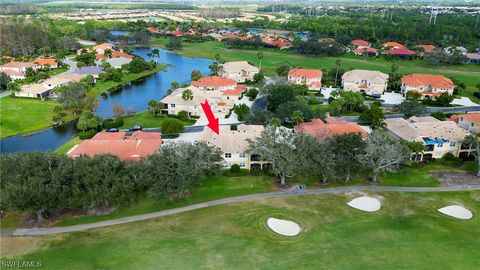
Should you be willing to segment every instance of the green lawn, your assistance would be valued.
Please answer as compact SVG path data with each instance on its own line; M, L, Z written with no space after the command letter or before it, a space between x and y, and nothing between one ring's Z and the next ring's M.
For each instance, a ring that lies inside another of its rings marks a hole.
M420 60L409 61L397 60L393 60L389 61L383 58L367 58L359 56L350 55L346 55L334 58L332 57L324 57L304 56L291 53L287 51L269 50L265 50L262 62L262 69L266 75L273 75L277 67L287 62L292 65L307 68L324 68L328 69L334 67L336 59L341 59L342 67L347 70L352 69L361 69L376 70L388 73L393 63L400 66L399 72L405 74L414 72L419 73L441 74L447 76L452 76L467 85L467 91L461 94L468 97L475 102L480 102L480 99L473 97L473 92L478 91L475 86L480 80L480 69L479 65L461 65L434 67L426 65ZM203 57L213 59L216 52L219 51L221 56L221 61L229 61L246 60L259 66L259 60L256 58L257 50L248 50L228 49L224 47L223 43L215 41L200 43L192 43L182 42L182 49L174 52L191 57ZM151 45L164 47L167 41L165 38L151 38Z
M2 237L2 250L3 260L42 261L42 269L60 269L68 265L69 269L313 269L476 269L480 264L480 219L476 217L467 221L456 220L439 213L436 209L453 203L464 205L476 214L480 213L480 192L414 193L374 192L369 195L383 197L382 210L372 213L363 212L349 207L346 203L360 194L329 194L267 199L212 207L146 221L54 236L38 237ZM265 224L269 217L288 219L298 223L303 230L296 237L283 237L272 232Z
M189 197L184 199L173 201L162 201L158 202L143 194L138 196L137 202L127 207L122 207L110 214L105 216L85 216L74 218L68 218L61 221L57 226L64 226L88 223L117 218L169 209L212 200L229 197L255 193L262 193L271 191L272 185L272 178L265 176L249 176L229 177L222 176L218 177L209 177L204 184Z
M151 112L152 111L144 111L146 112L142 112L129 116L123 117L124 121L124 125L119 129L127 129L131 127L136 125L140 125L145 128L160 127L163 121L164 121L171 118L164 116L158 116L154 117ZM194 120L190 122L184 121L177 119L176 120L185 126L189 126L193 124Z
M51 125L51 121L53 114L54 116L53 109L58 103L50 101L45 101L34 99L5 97L0 99L0 137L2 138L19 134L31 132L49 127ZM72 120L72 116L68 116L66 120Z
M164 65L158 65L155 69L151 70L144 71L139 73L134 73L128 74L124 76L121 82L108 81L106 82L98 82L94 87L89 90L89 94L96 96L97 96L106 91L119 86L126 83L137 80L160 71L166 68L166 66Z
M82 140L77 136L76 136L55 150L54 149L54 153L61 154L61 155L65 155L71 148L77 144L81 143Z

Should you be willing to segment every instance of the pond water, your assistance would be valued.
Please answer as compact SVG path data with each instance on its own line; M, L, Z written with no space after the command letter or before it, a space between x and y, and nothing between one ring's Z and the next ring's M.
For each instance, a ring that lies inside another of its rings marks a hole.
M205 75L209 73L208 67L213 61L203 58L190 58L169 52L165 50L160 50L160 55L159 62L163 64L167 64L168 68L143 79L142 81L132 83L124 87L120 90L105 97L99 96L99 105L95 111L96 114L103 118L111 117L113 114L111 107L115 104L120 104L126 109L130 109L136 112L146 111L148 108L147 102L152 99L159 100L164 97L172 82L176 81L181 84L190 82L190 75L193 70L199 70ZM6 138L0 140L0 152L5 153L33 151L45 151L54 150L68 141L78 133L73 122L59 128L49 128L30 135L19 135ZM151 49L149 48L136 48L132 51L137 55L149 60L147 55Z

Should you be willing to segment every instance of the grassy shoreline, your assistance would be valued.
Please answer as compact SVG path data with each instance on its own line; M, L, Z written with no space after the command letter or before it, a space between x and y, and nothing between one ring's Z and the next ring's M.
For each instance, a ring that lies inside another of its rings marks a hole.
M53 107L60 104L58 102L37 100L38 99L20 98L5 97L0 100L0 117L1 121L0 128L1 131L0 138L2 138L29 133L51 127L51 120L54 114L53 111ZM155 69L145 71L138 73L128 74L123 78L121 82L115 82L111 81L98 83L92 88L88 90L87 95L92 95L97 96L105 92L114 88L120 87L124 84L132 82L149 76L163 70L168 66L164 65L158 65ZM71 121L75 119L70 113L65 122ZM19 106L22 110L22 113L17 113Z

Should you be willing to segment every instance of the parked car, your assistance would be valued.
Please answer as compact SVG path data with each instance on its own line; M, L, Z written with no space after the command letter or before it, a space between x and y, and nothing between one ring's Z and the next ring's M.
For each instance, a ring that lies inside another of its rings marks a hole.
M136 126L134 126L129 129L129 131L140 131L144 128L142 126L138 125Z
M107 130L105 131L107 132L119 132L119 129L117 128L111 128Z

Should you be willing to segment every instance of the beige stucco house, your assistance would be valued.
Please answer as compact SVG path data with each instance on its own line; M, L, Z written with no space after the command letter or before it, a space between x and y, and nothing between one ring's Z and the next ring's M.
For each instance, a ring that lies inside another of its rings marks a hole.
M469 133L464 129L458 127L456 123L452 121L442 121L430 116L425 117L412 117L406 120L402 118L396 118L386 119L385 121L387 125L387 132L392 139L403 140L411 142L420 142L425 146L425 150L417 155L412 152L412 160L419 161L424 161L432 159L436 159L444 157L448 153L450 153L457 157L461 156L468 155L471 150L462 146L462 142Z
M229 168L234 164L238 164L240 168L257 170L260 169L269 169L271 166L269 162L261 160L258 156L247 153L249 148L248 139L254 140L260 137L261 133L265 128L261 125L251 125L239 124L236 130L232 130L231 126L225 125L220 126L220 130L219 135L210 130L210 128L205 127L202 133L198 136L198 141L203 141L210 145L218 147L223 152L223 164L225 168Z
M342 86L344 90L349 91L364 92L368 95L375 96L380 96L386 91L388 83L388 75L384 73L378 71L362 70L353 70L345 73L342 77Z
M260 72L259 68L249 64L247 61L235 61L233 62L227 62L223 64L223 69L220 75L221 77L230 79L234 80L239 83L242 83L246 81L254 81L254 76Z
M308 89L311 90L317 91L321 90L322 83L321 83L323 72L320 70L310 69L306 69L294 68L296 69L291 69L288 74L288 78L287 78L290 83L298 85L303 85L301 84L307 85Z

